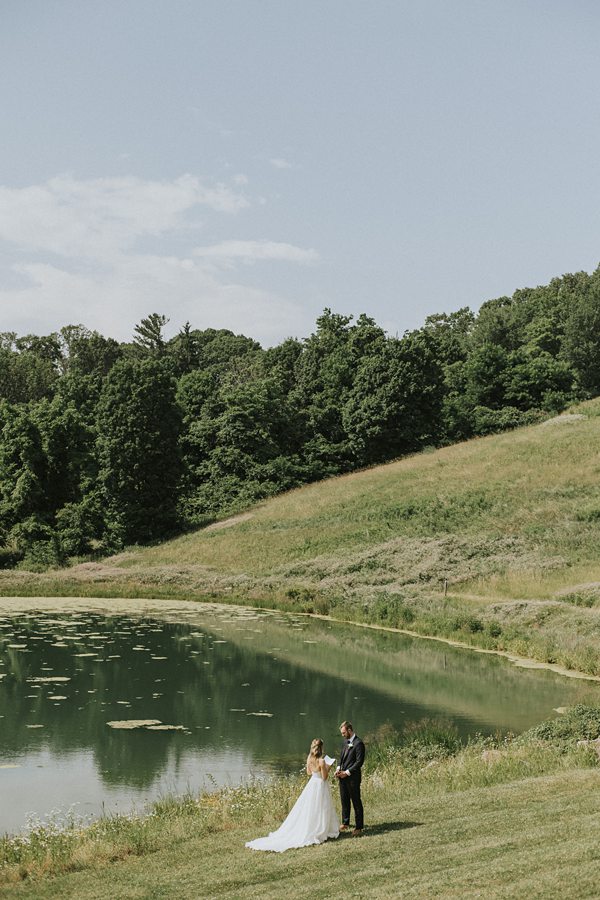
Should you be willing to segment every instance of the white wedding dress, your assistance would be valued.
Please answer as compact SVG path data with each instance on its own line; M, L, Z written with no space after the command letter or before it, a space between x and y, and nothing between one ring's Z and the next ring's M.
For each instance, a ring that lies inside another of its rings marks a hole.
M311 777L285 820L279 828L267 836L246 843L246 847L256 850L282 852L286 850L320 843L339 836L339 821L334 806L329 782L316 772Z

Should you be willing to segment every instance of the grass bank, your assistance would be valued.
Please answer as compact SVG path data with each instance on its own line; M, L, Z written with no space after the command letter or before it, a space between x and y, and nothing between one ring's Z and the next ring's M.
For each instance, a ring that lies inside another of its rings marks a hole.
M161 801L143 818L116 817L62 830L43 824L26 836L0 839L0 895L5 897L66 898L202 897L363 896L366 889L370 897L597 897L600 826L596 810L600 774L597 753L576 746L577 737L596 737L600 729L600 710L579 707L523 736L498 742L477 740L461 748L451 730L438 723L423 723L402 737L383 731L370 744L370 764L363 784L368 827L363 838L341 837L338 841L276 855L247 852L243 842L277 826L292 805L306 780L302 777L283 778L271 783Z
M308 486L272 499L239 516L153 547L135 548L100 562L83 562L64 570L36 573L21 570L0 572L0 594L16 596L74 596L217 600L330 615L335 618L401 628L600 675L600 467L597 451L600 440L600 401L594 399L547 423L420 454L386 465Z

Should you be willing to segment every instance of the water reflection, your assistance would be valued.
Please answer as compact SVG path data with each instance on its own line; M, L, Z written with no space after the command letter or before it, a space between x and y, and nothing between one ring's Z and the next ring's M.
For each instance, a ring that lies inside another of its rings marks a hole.
M350 717L363 735L388 720L397 727L424 717L441 715L455 722L461 733L521 730L550 715L554 707L599 699L600 689L594 684L566 679L547 672L517 670L503 660L403 636L287 616L226 607L187 606L171 613L158 607L159 618L78 610L73 614L30 612L0 616L0 831L20 827L29 811L45 814L49 809L80 803L80 810L123 809L164 792L198 788L210 776L216 783L237 782L250 775L299 769L310 738L321 735L331 753L338 749L337 722ZM185 728L177 731L122 730L109 727L108 722L143 719Z

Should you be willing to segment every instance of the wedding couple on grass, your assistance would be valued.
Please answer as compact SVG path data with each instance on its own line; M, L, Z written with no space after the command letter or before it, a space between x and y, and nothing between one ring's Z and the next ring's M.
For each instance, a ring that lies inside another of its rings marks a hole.
M355 815L355 827L351 834L357 836L361 834L364 826L361 793L361 771L365 756L364 742L356 735L350 722L344 721L339 728L344 741L335 775L339 785L342 814L341 826L334 806L328 777L335 760L323 754L323 741L317 738L312 741L306 764L306 772L310 776L309 781L282 825L267 836L246 843L246 847L257 850L280 852L290 849L321 843L329 839L338 837L341 831L349 831L351 806Z

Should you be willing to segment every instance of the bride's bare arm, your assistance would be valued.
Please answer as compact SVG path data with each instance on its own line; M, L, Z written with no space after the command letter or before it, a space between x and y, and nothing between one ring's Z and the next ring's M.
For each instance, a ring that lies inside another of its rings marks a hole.
M319 759L319 766L320 770L323 780L327 780L330 770L330 766L326 763L324 759Z

